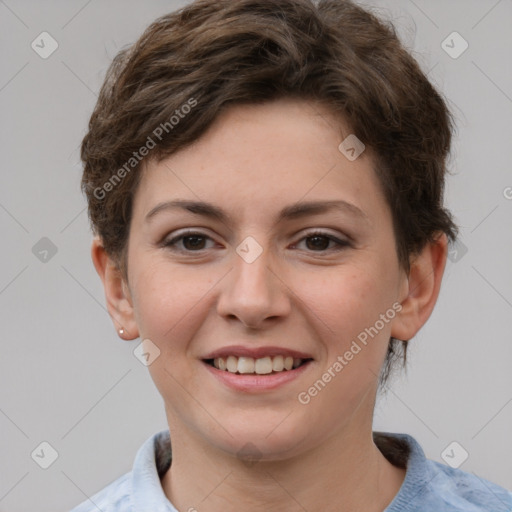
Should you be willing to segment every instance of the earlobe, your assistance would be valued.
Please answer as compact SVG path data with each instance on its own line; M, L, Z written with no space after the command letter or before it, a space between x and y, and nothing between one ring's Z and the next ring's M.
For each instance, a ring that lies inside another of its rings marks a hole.
M99 237L95 237L92 244L91 251L91 256L96 270L102 281L104 289L107 307L109 313L115 326L116 330L123 339L134 339L139 336L138 329L134 315L133 304L129 289L118 266L106 252Z
M401 302L402 309L393 324L391 336L400 340L409 340L414 337L431 315L438 297L446 263L448 242L446 234L442 233L436 237L434 241L426 244L424 248L410 260L410 271L406 283L404 296Z

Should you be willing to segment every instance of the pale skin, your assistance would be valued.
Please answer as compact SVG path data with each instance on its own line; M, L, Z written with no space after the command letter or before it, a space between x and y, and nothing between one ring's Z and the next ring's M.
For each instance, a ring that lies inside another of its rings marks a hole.
M322 106L308 101L281 100L257 106L235 106L223 113L199 141L159 163L148 162L135 195L129 237L126 279L103 249L100 238L93 241L92 258L104 285L108 308L117 329L124 328L124 339L150 339L162 352L148 369L164 400L173 450L172 466L162 479L162 489L180 512L195 507L199 512L264 511L351 511L382 512L398 492L406 472L390 464L372 440L372 423L378 380L390 336L409 341L429 318L438 296L447 256L447 238L443 233L412 258L409 274L398 263L391 214L375 174L370 149L351 163L337 148L350 131ZM252 347L269 346L288 347L311 355L313 360L300 376L275 389L248 393L232 389L208 372L202 359L213 350L240 344ZM397 302L403 308L306 406L297 400L350 346L351 342ZM147 219L148 213L161 203L178 199L209 202L230 216L223 221L179 208L164 208ZM285 207L315 201L343 201L353 206L278 221L277 214ZM248 264L235 250L248 235L254 238L264 251L254 262ZM173 249L160 243L184 234L186 227L200 232L199 239L179 239ZM256 459L251 463L237 455L241 449ZM345 243L339 246L327 237L331 236ZM313 240L314 231L325 233Z

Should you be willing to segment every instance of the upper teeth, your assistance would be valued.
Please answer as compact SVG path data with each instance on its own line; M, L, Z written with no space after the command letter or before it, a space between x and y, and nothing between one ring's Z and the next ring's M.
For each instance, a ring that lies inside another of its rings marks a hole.
M214 358L213 363L217 369L228 371L232 373L249 374L253 373L260 374L269 374L273 371L278 372L291 369L300 366L302 359L279 355L272 357L269 356L257 359L249 357L243 357L229 356L226 358Z

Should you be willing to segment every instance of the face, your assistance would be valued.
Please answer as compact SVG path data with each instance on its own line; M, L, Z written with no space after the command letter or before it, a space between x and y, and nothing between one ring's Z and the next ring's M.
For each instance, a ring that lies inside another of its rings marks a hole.
M206 446L234 454L253 445L262 458L277 459L298 455L343 432L366 432L370 429L379 372L385 358L388 341L400 319L399 311L406 278L398 263L390 211L377 180L369 150L351 162L337 148L351 132L319 105L303 101L281 100L257 106L237 106L227 110L198 142L159 163L148 163L135 197L128 249L128 285L134 320L141 338L161 352L148 369L164 400L170 427L187 434ZM291 360L296 368L278 371Z

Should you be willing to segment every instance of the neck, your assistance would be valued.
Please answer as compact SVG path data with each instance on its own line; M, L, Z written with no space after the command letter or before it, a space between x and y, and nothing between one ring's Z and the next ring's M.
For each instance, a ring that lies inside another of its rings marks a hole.
M162 486L166 495L178 510L209 512L231 512L242 510L250 512L271 512L284 510L295 511L352 512L363 510L370 512L382 512L398 492L405 476L405 471L390 464L374 444L370 425L367 430L357 429L338 433L316 448L286 460L245 462L222 451L203 446L193 437L180 430L171 430L173 453L172 466L162 479Z

